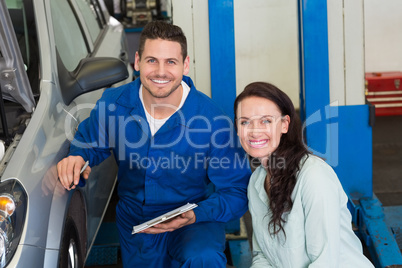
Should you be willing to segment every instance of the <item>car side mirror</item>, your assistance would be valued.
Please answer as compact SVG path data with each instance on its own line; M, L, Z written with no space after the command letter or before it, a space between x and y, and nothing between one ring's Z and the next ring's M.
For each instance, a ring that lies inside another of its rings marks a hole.
M125 63L119 59L109 57L87 58L81 60L74 71L70 72L65 68L58 54L57 56L59 80L63 99L66 105L68 105L77 97L83 94L99 89L112 86L112 85L128 78L129 74Z

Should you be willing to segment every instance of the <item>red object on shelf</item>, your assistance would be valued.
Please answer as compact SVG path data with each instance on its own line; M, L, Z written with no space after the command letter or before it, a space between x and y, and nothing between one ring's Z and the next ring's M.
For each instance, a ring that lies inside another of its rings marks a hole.
M372 72L365 74L366 84L366 100L375 106L376 116L402 115L402 72Z

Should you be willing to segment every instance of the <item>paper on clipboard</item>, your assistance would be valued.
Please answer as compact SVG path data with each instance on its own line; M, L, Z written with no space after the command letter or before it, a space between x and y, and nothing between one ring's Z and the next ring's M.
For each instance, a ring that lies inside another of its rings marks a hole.
M197 204L191 203L187 203L187 204L168 212L153 219L143 223L139 225L133 226L133 229L132 234L134 234L153 226L175 217L198 206Z

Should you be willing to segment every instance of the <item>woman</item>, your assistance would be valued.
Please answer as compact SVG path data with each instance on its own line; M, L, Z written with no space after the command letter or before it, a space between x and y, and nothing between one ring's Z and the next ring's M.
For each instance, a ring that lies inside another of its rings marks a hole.
M253 173L248 186L249 209L252 217L253 229L253 268L262 267L374 267L371 263L362 253L361 243L351 228L351 216L347 206L348 199L336 175L330 166L321 159L311 154L303 144L301 124L298 119L291 101L285 93L269 83L257 82L249 84L241 94L236 98L234 106L237 132L241 143L246 152L253 158L258 158L261 164Z

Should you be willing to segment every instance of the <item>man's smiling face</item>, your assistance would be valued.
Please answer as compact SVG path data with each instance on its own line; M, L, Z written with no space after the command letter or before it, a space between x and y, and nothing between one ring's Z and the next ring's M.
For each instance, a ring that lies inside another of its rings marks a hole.
M180 44L177 42L159 39L147 39L145 42L144 50L140 59L137 51L135 58L135 70L140 71L140 78L144 89L143 94L147 94L151 98L159 102L163 100L156 100L159 99L166 99L164 102L170 103L169 99L174 98L181 97L181 93L177 94L177 89L180 87L183 75L187 75L189 71L189 59L188 55L184 61Z

